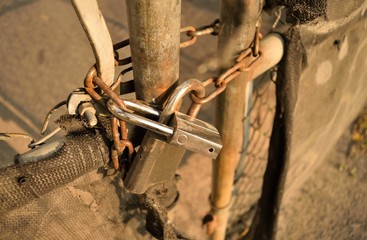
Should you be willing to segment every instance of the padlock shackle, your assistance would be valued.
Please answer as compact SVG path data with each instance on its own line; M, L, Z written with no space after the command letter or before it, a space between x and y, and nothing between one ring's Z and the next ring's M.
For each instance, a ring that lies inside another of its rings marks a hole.
M127 108L134 111L134 112L138 112L149 117L156 118L158 119L160 117L161 113L162 112L144 103L143 101L139 100L132 100L124 99L121 95L120 97L124 102Z
M200 81L196 79L190 79L184 82L175 89L167 101L166 105L165 105L158 121L159 122L161 123L168 124L174 112L178 111L182 104L182 103L184 96L193 91L195 95L203 97L205 96L205 88L201 81Z
M169 137L173 135L174 130L173 128L158 122L149 119L142 116L127 112L120 108L114 101L110 99L107 103L107 106L109 110L115 117L119 119L135 125L151 131L164 136Z

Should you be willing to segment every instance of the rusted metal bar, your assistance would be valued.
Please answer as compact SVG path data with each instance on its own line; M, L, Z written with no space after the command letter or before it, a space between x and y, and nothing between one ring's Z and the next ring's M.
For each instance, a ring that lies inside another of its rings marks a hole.
M235 80L228 84L227 89L224 93L220 95L217 108L217 124L222 137L223 148L218 159L214 161L213 169L212 198L213 211L216 217L217 226L210 239L223 240L225 236L227 222L232 193L235 170L236 165L240 157L242 150L243 136L238 134L243 132L244 124L243 124L246 89L247 82L253 79L252 71L239 74ZM222 0L221 5L219 39L218 45L221 69L228 69L234 63L234 56L250 46L255 34L256 25L261 7L261 0Z
M179 68L181 0L161 0L157 1L145 0L127 0L128 17L131 53L133 69L135 90L137 99L155 103L161 105L175 88L178 84ZM154 137L154 133L147 131L137 154L128 172L124 182L126 189L136 193L141 193L146 190L144 180L151 172L153 176L147 185L151 186L148 190L146 195L147 205L151 206L148 200L152 198L155 199L155 194L162 194L156 198L160 200L155 202L156 206L167 208L173 206L178 197L174 176L171 171L177 169L179 163L171 158L181 159L185 151L176 147ZM148 221L146 227L149 231L150 227L153 223ZM162 182L157 183L156 178L162 179ZM165 222L164 230L169 225ZM159 229L164 227L158 226Z
M167 90L172 88L178 79L179 69L179 53L180 31L181 0L174 1L170 0L150 1L152 0L127 0L130 41L134 73L135 87L137 98L145 101L162 103L167 95Z

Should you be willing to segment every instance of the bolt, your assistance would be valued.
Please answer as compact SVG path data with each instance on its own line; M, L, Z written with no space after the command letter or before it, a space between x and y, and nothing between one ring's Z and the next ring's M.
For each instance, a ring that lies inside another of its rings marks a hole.
M87 122L89 127L94 127L97 123L98 121L95 115L96 111L92 104L89 102L85 102L80 105L78 109L79 113Z
M96 117L93 111L88 110L87 109L84 113L83 117L87 120L88 124L90 127L94 127L97 123L98 122Z

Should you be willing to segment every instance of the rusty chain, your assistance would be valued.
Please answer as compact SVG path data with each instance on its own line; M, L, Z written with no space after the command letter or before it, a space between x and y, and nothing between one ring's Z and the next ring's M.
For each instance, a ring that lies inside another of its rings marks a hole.
M122 71L115 82L109 87L102 79L97 76L96 66L94 65L89 70L84 80L84 85L88 94L97 102L101 102L102 97L96 90L96 86L106 95L116 103L119 107L125 111L131 112L125 105L122 99L121 100L114 91L121 82L124 75L128 72L132 70L132 67L126 69ZM116 118L112 117L111 123L112 129L113 144L111 152L111 156L114 168L117 170L122 170L119 161L119 157L127 147L129 159L130 158L134 150L132 143L127 138L127 134L126 123L122 121L118 121ZM190 26L181 28L179 32L185 32L190 38L189 40L180 44L180 48L184 48L194 44L199 36L208 35L217 35L219 30L219 20L215 20L214 22L208 25L197 28ZM130 44L129 38L113 45L114 54L116 67L129 64L132 62L131 56L120 60L118 50L127 46ZM121 135L118 131L119 125L120 125Z
M261 52L259 48L259 42L262 37L260 30L260 24L257 24L254 39L252 46L241 52L235 60L235 64L217 77L211 77L202 82L204 88L214 83L215 89L211 93L204 97L199 97L192 93L190 95L192 101L199 105L209 102L225 90L228 84L242 72L250 71L254 65L261 56ZM132 111L125 106L124 102L114 91L121 82L124 75L132 70L132 67L127 68L120 73L116 81L109 87L102 79L97 76L97 71L95 65L89 70L85 78L84 83L87 93L95 100L99 102L103 97L97 92L98 88L100 90L117 104L123 110L131 113ZM134 151L134 147L127 137L126 122L115 119L113 116L111 120L113 143L111 154L113 165L116 170L123 170L120 165L119 158L127 148L128 152L128 158L131 158ZM179 44L181 49L194 44L199 36L208 35L217 35L219 32L219 20L216 20L208 25L196 28L192 26L184 27L180 29L180 33L185 33L190 39ZM129 38L114 45L113 47L115 59L115 65L118 66L126 65L132 63L131 56L120 60L118 50L129 45L130 43Z
M228 83L234 79L242 72L250 71L253 66L261 56L261 52L259 49L259 43L262 36L260 32L261 25L261 21L258 21L252 46L244 50L236 59L236 63L230 68L225 71L218 77L213 77L206 79L203 83L204 87L214 84L216 88L212 93L203 98L198 97L193 93L190 94L192 101L198 104L203 104L209 102L225 90ZM218 35L219 31L219 18L209 25L197 28L197 29L192 26L189 26L181 28L180 32L185 32L190 39L180 44L180 48L184 48L193 45L196 41L198 36L208 35L209 34L214 35Z
M103 97L94 89L97 87L102 90L104 94L114 101L120 108L126 110L124 111L133 112L126 107L123 101L114 91L115 89L121 81L123 75L132 70L132 68L129 68L122 71L116 81L109 87L102 79L97 76L97 72L95 67L93 66L89 71L84 81L85 88L88 94L95 100L99 102ZM118 120L113 116L111 122L112 129L113 145L111 151L111 155L113 166L116 170L123 170L120 165L119 161L119 157L123 154L126 148L128 149L128 160L131 160L132 155L134 151L133 144L128 139L128 134L125 121ZM120 134L118 130L118 125L120 125ZM125 165L128 163L122 163Z
M130 40L128 39L127 39L113 45L114 54L115 58L115 65L120 66L130 64L132 61L131 57L128 57L123 59L119 59L119 55L118 50L127 46L130 44Z
M112 134L114 145L112 146L111 155L113 166L116 170L122 170L128 166L126 165L129 165L132 158L134 152L134 148L132 143L128 139L128 132L126 127L126 123L124 121L118 120L114 117L111 120L112 130ZM128 156L126 160L121 162L121 164L119 160L119 156L121 156L124 152L126 148L128 151ZM120 125L120 132L119 134L118 127L118 122ZM123 169L121 166L122 164L124 167Z
M180 48L185 48L194 44L199 36L210 35L218 35L219 31L219 19L217 19L210 24L208 25L196 28L192 26L187 26L180 29L181 34L182 33L186 33L187 36L191 38L190 39L184 42L180 43Z
M228 84L234 79L242 72L246 72L250 71L253 66L257 63L262 54L258 46L259 41L255 39L253 46L244 50L236 59L235 64L230 68L225 71L218 77L211 77L203 81L204 88L214 83L215 90L206 96L201 98L192 93L190 95L192 101L198 104L203 104L209 102L225 90ZM255 35L256 39L262 38L260 34Z
M134 151L134 147L132 143L128 138L128 131L125 122L114 117L111 117L111 127L112 131L113 145L111 149L111 156L112 162L114 169L121 171L126 169L125 168L129 165L133 155ZM88 71L84 80L84 85L87 92L94 100L101 103L102 96L96 91L100 90L111 99L122 109L128 112L133 112L125 106L124 101L113 91L118 87L121 82L124 75L131 71L132 71L132 67L127 68L121 71L115 82L109 87L101 78L97 76L97 70L95 64ZM119 59L118 49L125 47L129 45L129 41L128 39L118 43L113 46L115 59L115 65L118 66L126 65L131 63L131 57ZM125 151L127 148L127 157L126 161L120 162L119 158ZM123 168L121 164L124 166Z

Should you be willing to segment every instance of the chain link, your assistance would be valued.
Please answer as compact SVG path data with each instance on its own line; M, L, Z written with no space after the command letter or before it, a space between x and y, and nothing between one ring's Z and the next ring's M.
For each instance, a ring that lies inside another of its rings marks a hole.
M130 40L128 39L126 39L113 45L114 54L115 60L115 65L117 66L121 66L126 65L132 63L132 61L131 57L128 57L123 59L119 59L119 55L118 50L128 46L130 45Z
M185 48L192 45L196 42L197 38L197 36L191 36L187 34L190 32L194 32L197 30L192 26L186 26L188 27L184 27L180 29L181 34L182 33L186 33L186 35L191 37L190 39L184 42L180 43L180 48Z
M260 39L262 38L262 34L260 32L261 25L261 21L258 21L256 28L253 42L251 46L240 53L238 57L236 58L235 63L232 67L223 72L219 77L213 77L209 78L202 83L206 87L211 84L214 84L215 90L205 97L201 98L197 96L193 93L190 94L191 100L195 103L199 104L203 104L208 102L212 100L226 89L228 83L229 83L238 76L241 72L245 72L250 71L253 66L257 63L262 54L259 48ZM212 24L219 24L219 20L217 23L216 21Z
M196 28L192 26L181 27L180 32L182 33L186 33L186 36L190 37L190 39L184 42L180 43L180 48L185 48L194 44L199 36L210 35L214 35L214 36L218 35L219 31L219 19L214 20L211 24L203 26ZM132 62L131 57L128 57L123 59L119 59L119 54L117 50L118 50L127 46L130 44L130 41L131 40L127 39L113 45L114 53L115 58L117 63L115 64L118 66L126 65Z
M187 36L191 38L190 39L184 42L180 43L180 48L185 48L194 44L199 36L210 35L218 35L219 31L219 19L215 20L215 21L208 25L196 28L192 26L187 26L180 29L181 34L182 33L186 33Z
M209 78L202 83L206 87L212 84L217 88L215 90L205 97L201 98L192 93L190 95L192 101L198 104L202 104L206 103L210 101L216 97L226 89L228 83L229 83L238 76L241 72L245 72L250 71L252 67L256 64L261 56L261 51L259 50L256 57L254 55L252 47L245 50L237 57L236 62L233 66L224 72L218 77L213 77Z
M180 43L180 48L185 48L194 44L199 36L210 35L214 35L214 36L218 35L219 31L219 19L214 20L211 24L203 26L196 28L192 26L181 27L180 32L182 33L186 33L186 36L190 37L190 39L184 42ZM119 59L119 54L117 50L118 50L127 46L130 44L130 41L131 40L127 39L113 45L115 60L116 58L116 65L119 66L126 65L132 62L131 56L123 59Z
M111 153L111 157L113 165L113 167L117 170L122 170L122 168L120 164L119 156L121 156L124 152L126 148L128 150L128 154L127 161L123 162L120 163L124 165L129 165L132 158L134 152L134 148L132 143L128 138L128 132L126 127L126 123L124 121L118 120L114 117L113 116L111 120L112 130L112 134L114 145L112 146ZM119 134L118 127L118 122L120 126L120 132Z
M113 144L111 148L111 157L113 166L115 170L121 171L125 171L127 166L130 164L134 151L134 147L132 143L128 138L128 131L126 127L126 123L112 116L111 121ZM133 112L127 108L123 101L114 91L119 85L122 81L123 76L129 72L132 71L132 67L123 70L119 75L114 83L109 87L102 79L97 76L96 66L94 64L89 70L84 80L84 85L87 92L95 101L101 102L102 97L99 92L101 91L111 99L122 109L128 112ZM119 59L119 55L118 50L129 45L129 39L117 43L113 46L115 59L115 66L120 66L130 64L132 61L131 56L123 59ZM120 161L120 156L124 154L127 149L127 160L123 162ZM123 168L121 164L125 166Z
M111 99L122 109L128 112L133 112L127 108L123 101L114 91L118 84L122 80L122 76L126 73L132 70L132 68L128 68L121 72L116 82L110 87L100 78L96 74L96 68L93 66L88 73L85 79L84 84L88 93L91 97L97 101L101 101L101 95L97 93L94 87L97 86ZM112 127L112 135L114 143L111 150L111 156L113 167L117 170L125 170L120 165L119 157L124 153L125 149L128 149L128 162L130 162L133 154L134 150L133 144L128 139L128 134L125 121L119 121L121 135L118 131L118 121L116 118L112 117L111 123ZM130 163L122 163L127 165Z
M200 27L198 27L196 31L192 32L187 32L187 35L190 36L197 36L210 35L208 34L213 35L215 36L219 34L219 19L214 20L211 24Z

